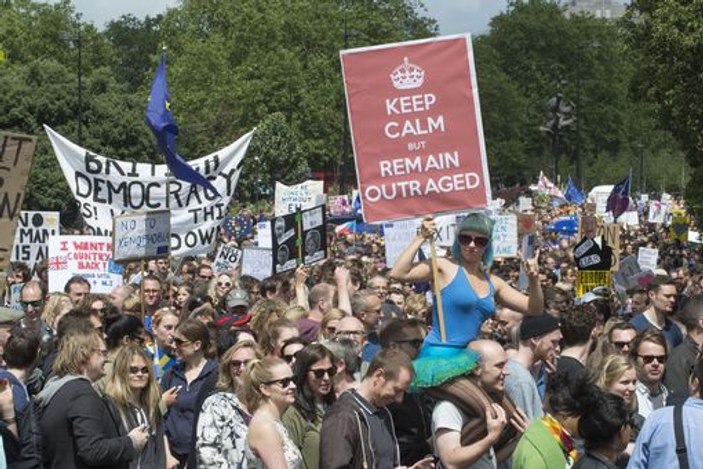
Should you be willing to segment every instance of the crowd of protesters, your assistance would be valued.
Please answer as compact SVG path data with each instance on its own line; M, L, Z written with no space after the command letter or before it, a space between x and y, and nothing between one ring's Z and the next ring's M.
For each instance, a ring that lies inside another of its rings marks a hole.
M150 261L144 274L137 263L125 267L124 282L109 294L91 294L91 283L80 277L70 278L62 292L48 292L46 266L40 263L33 274L25 264L12 263L7 283L20 286L15 305L9 295L0 311L0 431L5 465L10 468L365 468L428 467L526 468L703 467L703 260L698 245L672 242L661 227L647 224L623 229L620 239L621 259L643 247L659 248L659 267L647 284L630 289L608 284L577 297L577 271L572 249L579 239L542 230L558 209L538 211L538 256L534 259L493 259L490 219L479 215L459 223L454 247L438 256L436 277L443 306L442 318L431 288L432 262L413 260L420 246L434 236L434 219L426 216L417 236L391 269L385 265L383 236L377 233L330 235L328 260L261 280L231 271L217 271L209 257ZM527 290L518 291L520 269L527 275Z

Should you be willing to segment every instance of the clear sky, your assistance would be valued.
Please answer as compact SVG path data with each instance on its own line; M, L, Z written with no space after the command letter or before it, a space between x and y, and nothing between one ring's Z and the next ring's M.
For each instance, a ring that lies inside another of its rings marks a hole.
M506 0L424 0L429 15L437 19L442 34L452 34L466 32L474 34L479 34L487 32L490 18L506 8ZM178 4L178 0L73 0L77 11L82 14L83 21L93 22L99 29L108 21L129 13L141 18L147 15L153 16L165 10Z

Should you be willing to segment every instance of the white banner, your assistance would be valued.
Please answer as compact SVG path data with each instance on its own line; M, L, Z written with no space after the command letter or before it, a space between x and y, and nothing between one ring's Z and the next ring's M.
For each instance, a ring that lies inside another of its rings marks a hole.
M309 180L296 185L288 186L276 181L275 190L275 216L278 217L295 212L298 206L302 210L309 209L319 205L324 205L326 201L324 191L324 185L323 181L315 180Z
M59 235L60 219L59 212L44 212L22 211L20 215L15 235L11 258L11 262L25 262L30 268L34 268L35 264L47 258L48 256L48 243L50 236Z
M96 155L76 145L45 126L48 135L70 188L80 205L80 211L91 235L110 235L112 230L112 217L129 212L166 209L167 166L116 160ZM225 216L240 174L242 161L254 131L239 138L236 142L214 153L188 163L206 176L220 193L221 198L195 185L172 179L169 183L171 220L171 254L175 257L203 255L211 251L217 240L218 227Z
M52 236L49 241L49 292L63 291L68 280L75 275L80 275L91 283L91 293L110 293L113 288L122 284L121 267L112 261L112 240L105 236Z

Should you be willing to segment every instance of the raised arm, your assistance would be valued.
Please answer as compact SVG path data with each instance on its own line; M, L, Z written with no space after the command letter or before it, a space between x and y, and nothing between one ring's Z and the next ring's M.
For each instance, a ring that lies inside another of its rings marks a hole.
M402 282L423 282L432 280L432 272L430 264L427 260L417 263L413 263L415 256L424 242L432 238L436 230L436 224L432 215L427 215L423 219L419 233L396 260L390 274L392 278Z
M508 308L521 313L529 315L541 315L545 312L543 294L539 280L539 271L538 264L539 250L537 250L534 258L525 261L524 266L529 281L528 294L527 296L513 288L500 278L493 276L491 277L496 289L496 299L498 303Z

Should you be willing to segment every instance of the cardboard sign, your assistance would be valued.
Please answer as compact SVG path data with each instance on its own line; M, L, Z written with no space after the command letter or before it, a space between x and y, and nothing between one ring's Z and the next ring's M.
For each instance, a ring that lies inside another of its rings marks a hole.
M518 253L518 238L517 219L515 215L500 215L494 217L495 223L493 230L492 247L493 245L494 258L517 257Z
M325 206L321 205L312 209L301 211L271 220L272 232L272 249L274 272L276 274L291 270L302 264L308 265L326 258L327 243Z
M68 280L75 275L80 275L91 283L91 293L108 293L115 287L122 284L121 267L112 260L112 241L110 237L104 236L52 236L49 242L49 291L63 291Z
M275 183L275 216L281 216L292 213L299 209L305 210L316 206L325 204L324 182L316 180L309 180L296 185L288 186L279 182Z
M24 197L24 192L28 178L37 141L36 137L25 135L0 132L0 272L4 272L8 266L11 258L12 243L15 237L15 232L21 213L21 209Z
M69 186L80 207L80 212L89 232L95 235L112 235L112 218L125 213L170 209L171 215L171 252L174 257L205 255L213 249L217 240L219 228L235 190L241 170L241 163L253 134L249 132L230 145L212 154L188 163L209 179L222 196L220 197L201 187L167 177L168 171L167 166L116 160L96 155L76 145L45 126L46 130ZM168 206L166 190L168 185L169 193Z
M353 145L364 217L366 222L388 221L421 216L427 213L438 213L486 207L491 198L490 185L470 35L459 35L342 51L341 58Z
M612 263L610 269L612 271L618 271L620 260L620 225L616 223L606 223L598 227L597 235L603 237L603 243L601 248L604 252L608 247L612 252Z
M113 259L117 262L123 262L132 260L149 259L168 256L170 252L171 228L170 211L141 212L121 215L114 218L113 229Z
M642 247L638 249L638 255L637 259L638 263L642 270L648 270L653 271L657 268L658 258L658 249Z
M273 261L271 249L255 247L244 247L242 251L241 270L241 276L248 275L262 281L272 275L273 267Z
M33 269L37 263L48 258L48 243L51 236L59 235L60 221L60 217L59 212L44 212L22 211L19 220L15 235L11 258L12 262L23 262Z
M218 251L213 263L213 268L217 273L224 272L230 272L236 269L236 267L240 264L242 255L242 250L238 248L235 244L223 244Z

